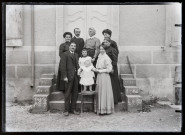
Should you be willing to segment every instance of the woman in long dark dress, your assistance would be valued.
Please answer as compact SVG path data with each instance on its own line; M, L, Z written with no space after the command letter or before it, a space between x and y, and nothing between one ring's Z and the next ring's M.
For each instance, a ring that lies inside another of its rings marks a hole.
M118 70L117 66L118 58L118 51L114 48L109 45L111 45L111 41L110 38L105 38L103 44L104 47L106 51L106 53L110 58L112 61L113 68L113 72L111 73L110 74L112 86L113 93L114 99L114 103L117 104L117 103L122 101L121 96L121 91L120 84L118 76Z
M56 90L64 91L64 82L63 79L65 78L61 78L61 66L63 66L61 62L61 57L63 57L64 53L65 52L69 50L69 47L72 36L72 33L70 32L65 32L63 35L64 40L65 38L65 43L62 43L59 48L59 53L60 59L57 78L56 86Z

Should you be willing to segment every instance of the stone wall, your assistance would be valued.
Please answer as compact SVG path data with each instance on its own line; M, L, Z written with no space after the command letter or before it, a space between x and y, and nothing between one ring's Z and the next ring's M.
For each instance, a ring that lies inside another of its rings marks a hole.
M115 12L119 14L113 16L115 20L110 23L117 22L110 28L114 29L112 39L117 41L120 52L119 57L119 73L130 73L126 57L128 55L137 81L137 86L145 92L145 93L157 95L159 97L166 97L174 101L174 92L173 83L175 72L175 66L180 66L181 48L175 47L169 47L171 37L170 30L172 24L171 20L173 20L171 14L172 10L166 5L121 5L116 8L112 14ZM23 46L17 47L6 46L6 85L7 99L12 101L14 96L17 96L19 100L31 99L38 84L38 80L43 73L57 73L59 60L58 52L60 43L63 43L64 21L63 5L34 5L34 39L35 61L35 87L31 88L31 26L32 28L31 19L31 5L23 5ZM165 47L164 51L161 47ZM168 12L169 9L171 12Z
M23 16L24 20L23 25L23 46L17 47L11 47L7 46L6 49L6 90L7 100L12 101L13 97L17 97L19 101L20 100L25 100L32 99L33 95L38 84L38 80L41 76L41 74L46 73L54 73L55 69L56 57L56 19L55 17L56 11L55 5L34 5L34 39L35 61L35 86L32 88L30 87L31 83L31 28L32 24L31 23L31 5L23 5Z
M120 73L129 73L128 64L126 56L129 56L129 59L132 65L132 68L137 81L137 85L140 89L144 91L144 93L151 94L157 96L161 98L167 98L174 102L174 89L173 84L174 78L175 66L180 66L181 62L180 60L181 56L181 52L180 48L174 47L169 47L169 44L166 45L166 27L172 27L167 25L171 24L168 22L170 15L166 16L167 12L166 9L168 5L126 5L128 6L122 5L124 6L120 6L120 16L119 20L121 25L120 26L119 47L120 53L119 55ZM165 47L164 51L161 47Z

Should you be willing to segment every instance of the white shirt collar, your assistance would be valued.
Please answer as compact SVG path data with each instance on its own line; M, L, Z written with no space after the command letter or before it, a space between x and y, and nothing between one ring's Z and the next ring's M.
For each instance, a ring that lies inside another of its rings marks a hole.
M92 37L89 38L92 39L96 36L94 34Z
M70 53L74 54L74 52L70 51Z
M79 37L78 37L75 35L76 38L81 38Z

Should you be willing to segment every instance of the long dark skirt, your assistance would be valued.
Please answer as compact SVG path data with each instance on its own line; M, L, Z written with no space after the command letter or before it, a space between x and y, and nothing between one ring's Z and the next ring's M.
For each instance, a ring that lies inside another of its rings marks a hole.
M59 63L58 73L57 77L56 88L57 92L59 90L60 91L64 91L65 89L65 82L64 82L62 77L61 79L61 70L60 69L61 63Z
M113 67L114 73L110 73L111 80L113 93L114 99L114 103L117 104L117 103L122 101L121 96L121 92L120 83L118 77L118 72L117 65L113 65Z

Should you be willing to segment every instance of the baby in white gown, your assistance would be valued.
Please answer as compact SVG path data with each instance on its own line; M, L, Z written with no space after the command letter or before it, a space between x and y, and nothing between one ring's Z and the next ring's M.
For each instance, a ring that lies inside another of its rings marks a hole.
M87 51L88 50L84 49L82 51L82 57L79 58L79 64L80 68L78 70L78 76L79 74L81 78L80 80L80 84L84 86L84 91L86 91L88 86L89 86L89 90L92 91L92 86L94 83L94 76L95 78L94 71L96 70L92 63L92 58L89 56L87 56Z

